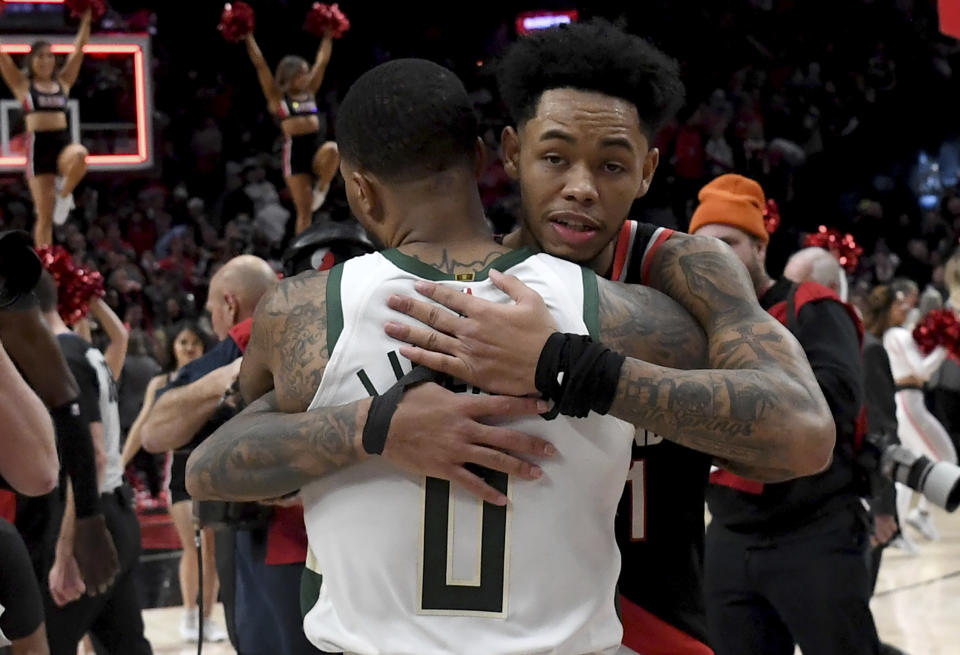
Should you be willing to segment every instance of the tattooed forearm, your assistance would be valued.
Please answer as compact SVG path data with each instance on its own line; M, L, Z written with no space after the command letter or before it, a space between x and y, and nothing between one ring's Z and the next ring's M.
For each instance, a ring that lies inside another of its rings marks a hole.
M630 358L625 364L610 414L691 448L737 461L753 463L763 462L768 441L755 438L755 432L767 430L766 423L775 420L780 407L775 393L765 387L764 375L750 371L680 371L665 368Z
M625 364L611 414L657 433L663 437L757 471L769 470L769 475L783 480L785 470L794 475L816 473L827 461L833 445L835 428L827 405L810 365L795 338L758 304L752 283L744 267L727 246L714 239L676 235L663 244L651 263L650 285L671 297L693 317L706 335L708 371L679 371L661 368L656 364L682 368L693 368L641 355L627 346L620 351L635 358ZM639 314L630 320L643 321Z
M279 412L275 393L271 392L251 405L225 424L194 451L187 464L187 487L193 498L241 501L263 500L279 497L295 491L320 476L355 463L364 458L360 435L369 405L369 399L346 405L293 414Z

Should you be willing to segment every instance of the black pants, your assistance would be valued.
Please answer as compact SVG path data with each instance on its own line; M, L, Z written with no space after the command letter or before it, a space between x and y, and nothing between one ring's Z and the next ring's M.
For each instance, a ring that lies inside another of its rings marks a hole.
M28 551L16 529L6 520L0 519L0 604L5 608L0 618L0 629L8 639L13 641L24 638L34 633L44 621L44 612L41 594Z
M715 655L793 655L796 642L803 652L818 655L876 655L879 651L879 642L869 605L871 582L866 555L869 539L867 525L855 507L843 510L788 535L775 538L735 533L712 523L707 532L705 562L705 591L708 627Z
M104 517L114 540L120 562L120 572L113 586L105 593L93 597L85 596L61 608L54 603L45 584L44 600L47 620L47 632L51 655L75 655L80 640L89 630L106 653L113 655L152 655L152 650L144 635L144 627L133 573L141 551L141 540L139 524L130 503L131 495L128 490L103 495L102 500Z

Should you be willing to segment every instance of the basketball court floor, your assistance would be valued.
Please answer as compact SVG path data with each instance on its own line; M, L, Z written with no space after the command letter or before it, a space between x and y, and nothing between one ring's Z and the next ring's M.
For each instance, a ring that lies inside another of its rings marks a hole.
M881 639L902 649L911 655L960 655L960 512L950 515L934 507L933 512L941 538L939 542L927 543L912 528L906 528L919 546L919 553L912 556L896 549L888 549L885 554L872 607ZM147 634L156 655L190 655L197 653L196 644L186 644L180 640L178 627L181 613L180 608L163 608L144 611ZM203 644L204 655L235 655L228 642L218 644ZM214 611L222 625L222 606L218 605Z

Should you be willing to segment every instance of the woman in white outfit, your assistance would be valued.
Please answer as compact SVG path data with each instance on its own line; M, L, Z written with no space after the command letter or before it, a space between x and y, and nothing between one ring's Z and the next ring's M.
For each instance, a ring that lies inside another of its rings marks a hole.
M876 334L882 331L884 347L887 351L897 390L895 398L897 410L898 435L903 445L934 460L956 463L957 455L949 435L941 424L925 405L923 390L924 385L943 363L947 354L943 347L937 347L928 355L922 354L912 335L913 324L907 320L917 301L918 293L917 286L910 280L894 280L890 285L877 287L870 296L870 314L867 327ZM929 513L926 499L921 496L916 508L907 512L914 492L902 485L898 485L898 512L928 539L935 540L939 537ZM926 303L920 317L940 303Z

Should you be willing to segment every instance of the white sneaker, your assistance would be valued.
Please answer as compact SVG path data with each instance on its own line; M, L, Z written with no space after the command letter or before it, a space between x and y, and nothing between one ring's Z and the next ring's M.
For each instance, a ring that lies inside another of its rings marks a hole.
M53 216L53 222L57 225L63 225L69 217L70 213L75 207L74 199L72 194L65 197L61 196L57 192Z
M317 187L313 187L313 196L311 208L313 212L317 211L323 204L327 195L329 187L326 189L321 190Z
M226 631L214 618L205 618L203 621L203 638L205 642L220 642L224 641L229 637Z
M196 607L189 609L185 609L180 622L180 634L182 639L187 642L198 642L199 636L198 611Z
M902 551L907 555L912 556L917 556L919 553L919 549L914 542L903 534L901 534L889 542L889 547L895 548Z
M922 510L917 506L907 514L906 522L922 534L928 541L938 541L940 537L938 532L935 527L933 519L928 511Z

